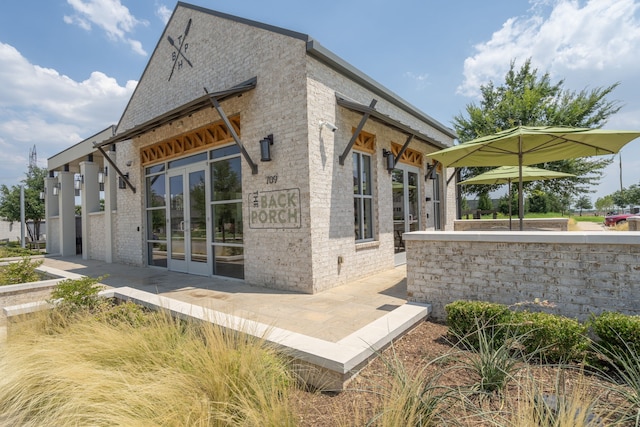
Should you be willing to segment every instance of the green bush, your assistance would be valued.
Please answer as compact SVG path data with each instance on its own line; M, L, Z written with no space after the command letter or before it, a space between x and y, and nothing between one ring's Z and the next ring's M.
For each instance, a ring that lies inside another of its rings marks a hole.
M586 335L588 327L574 319L542 312L514 312L512 316L512 321L516 326L517 334L525 352L530 355L535 355L548 362L553 362L575 360L582 357L589 346L589 340Z
M598 316L593 316L589 323L590 328L597 337L602 348L608 351L625 352L631 348L636 354L640 354L640 316L625 315L620 313L610 312L604 312Z
M445 308L447 315L446 322L449 327L448 332L450 337L457 341L462 341L467 345L477 350L479 346L478 330L483 329L497 346L501 345L505 338L507 331L503 326L510 323L511 312L506 305L477 301L469 301L459 300L446 305Z
M525 354L537 356L547 361L551 362L581 358L588 347L589 341L586 335L587 327L575 320L561 316L539 312L512 312L507 305L477 301L465 301L459 300L445 306L450 337L460 342L471 349L478 351L481 344L478 334L478 330L491 340L490 347L499 348L504 345L506 340L519 342L522 346Z
M32 282L41 280L40 276L36 270L43 262L42 259L33 261L28 256L24 256L20 261L8 263L7 265L0 267L0 285L8 285Z
M144 307L131 301L119 302L117 300L105 299L96 311L95 318L99 321L115 326L124 324L133 327L140 327L148 324L153 314L154 313Z
M107 276L102 276L97 278L85 277L78 279L68 279L60 282L52 292L51 296L51 300L56 302L58 307L75 311L81 309L94 309L99 305L100 301L98 294L104 287L98 283Z

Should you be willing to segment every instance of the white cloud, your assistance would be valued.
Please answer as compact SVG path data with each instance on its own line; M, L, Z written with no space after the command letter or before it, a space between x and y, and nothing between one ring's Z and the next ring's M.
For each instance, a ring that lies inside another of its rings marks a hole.
M110 39L124 42L130 45L135 53L145 56L147 55L139 41L130 38L126 35L133 32L137 25L148 25L147 21L137 19L132 15L127 7L121 4L120 0L67 0L67 3L74 9L77 14L72 16L65 16L64 21L69 24L75 24L86 30L91 30L91 23L103 29Z
M480 85L493 81L501 82L512 58L518 64L531 57L533 65L543 72L547 71L560 80L572 73L591 74L582 82L575 82L589 84L589 80L604 74L610 78L607 85L619 80L640 68L640 26L637 16L640 4L633 0L590 0L585 3L574 0L556 0L558 1L532 2L531 16L509 18L500 29L494 33L489 41L476 45L476 54L466 59L464 65L464 82L457 88L457 93L469 96L478 96ZM543 8L550 5L551 9L546 17L542 15Z
M160 5L156 7L156 14L160 19L163 23L165 25L167 24L171 16L172 12L173 11L163 4Z
M413 81L415 85L415 90L422 90L426 88L430 84L429 77L428 73L417 74L413 72L409 71L404 73L404 77L409 79Z
M0 184L14 185L26 169L26 160L29 149L35 144L39 155L44 159L53 155L117 122L133 92L137 83L129 80L125 86L120 86L115 79L95 70L85 81L75 81L53 69L41 67L30 63L12 46L0 42L0 56L6 60L6 66L0 68L0 115L0 149L3 153L0 163Z
M464 61L464 79L457 89L457 93L470 97L478 97L480 85L493 81L497 84L502 83L511 61L515 59L517 68L528 58L532 58L532 65L541 73L549 72L554 82L564 79L564 88L577 91L607 86L619 82L620 86L609 96L609 100L621 101L622 111L609 118L606 127L613 129L640 129L640 66L640 0L531 0L528 15L510 18L486 41L475 46L475 54ZM640 141L635 140L622 150L624 168L623 185L627 187L639 181L638 167L634 162L640 155ZM617 162L604 170L605 176L592 198L593 200L618 190L620 186L620 172Z

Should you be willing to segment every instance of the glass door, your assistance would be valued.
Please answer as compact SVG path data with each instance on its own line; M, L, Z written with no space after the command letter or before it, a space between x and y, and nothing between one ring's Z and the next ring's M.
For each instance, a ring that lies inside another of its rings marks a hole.
M208 262L207 227L206 176L205 166L198 165L186 168L172 169L168 174L169 201L168 214L170 227L169 252L169 270L205 275L209 274Z
M416 231L420 229L419 177L419 171L415 168L399 164L397 168L392 171L393 212L394 248L396 254L405 252L405 247L402 235L404 232Z

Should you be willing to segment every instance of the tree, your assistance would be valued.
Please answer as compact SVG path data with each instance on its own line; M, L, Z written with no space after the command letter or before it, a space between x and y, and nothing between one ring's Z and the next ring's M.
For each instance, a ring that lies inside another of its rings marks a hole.
M488 193L489 192L483 192L479 194L478 208L479 210L484 211L489 211L493 210L493 204Z
M529 211L537 213L546 213L550 211L549 199L547 195L544 191L538 190L533 190L528 198L529 202Z
M628 187L630 188L624 188L615 192L611 195L610 195L615 205L623 208L627 206L631 207L640 204L640 186L636 184L634 184Z
M614 207L615 204L612 195L608 195L601 198L598 198L595 203L595 207L597 211L606 213L612 211Z
M44 202L40 199L40 194L44 189L44 180L47 175L47 169L36 166L29 166L28 170L25 177L22 181L25 188L24 192L25 206L25 220L29 220L33 221L33 230L27 228L31 240L40 240L40 224L45 216ZM0 188L0 217L11 222L19 222L21 219L20 204L20 186L16 185L9 187L3 184Z
M461 202L461 208L462 212L465 212L469 210L469 206L468 201L466 197L462 197Z
M531 59L527 59L519 70L515 70L515 62L511 61L510 68L502 85L496 86L491 82L480 87L481 99L479 104L473 103L466 105L466 115L460 114L454 117L453 124L461 142L497 132L519 125L537 126L552 125L560 125L593 128L603 127L609 117L620 110L619 103L605 100L619 84L617 83L604 88L598 88L576 92L563 89L564 80L552 83L548 72L539 77L537 69L532 68ZM535 187L548 193L559 193L565 196L576 196L588 192L590 187L599 183L604 168L612 162L613 158L597 158L591 159L581 158L546 163L534 166L574 174L575 178L524 183L525 188ZM495 191L500 185L467 185L464 192L479 194L482 191ZM462 180L471 178L492 168L464 168L461 175Z
M627 191L624 189L616 191L612 194L611 195L613 201L615 205L621 208L623 208L629 204L628 201Z
M575 206L579 211L579 216L582 216L582 210L585 209L590 209L594 208L589 197L585 195L581 197L576 201Z
M563 193L547 193L549 205L550 212L560 212L563 217L568 210L573 202L573 198L569 194Z
M516 191L511 191L511 201L509 201L509 193L505 194L504 196L499 199L498 209L502 214L507 215L511 212L512 215L518 212L518 199ZM510 210L509 203L512 205Z

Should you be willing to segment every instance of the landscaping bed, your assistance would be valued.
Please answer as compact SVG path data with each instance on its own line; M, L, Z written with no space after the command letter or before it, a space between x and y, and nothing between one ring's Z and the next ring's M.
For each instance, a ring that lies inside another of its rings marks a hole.
M455 394L450 402L442 402L437 419L430 425L495 426L581 425L612 425L612 412L626 405L620 395L611 391L614 384L594 374L582 364L565 365L561 367L534 362L521 368L502 392L472 394L467 398L463 398L461 393ZM398 377L389 370L389 363L400 362L407 373L416 373L428 378L444 373L436 383L443 387L435 393L442 393L451 389L470 390L480 378L466 369L458 369L466 359L476 357L471 351L461 351L449 342L447 325L425 321L397 341L360 373L344 392L337 394L300 390L295 390L290 397L300 426L355 426L364 425L385 410L395 410L405 400L398 396L391 406L389 396ZM538 424L533 416L533 387L538 387L537 392L546 396L570 395L575 397L574 412L587 408L592 400L597 401L599 424L592 419L591 424L581 418L562 424ZM394 425L380 421L370 425ZM616 425L634 425L631 421ZM434 389L435 384L429 384L428 388ZM417 376L408 374L409 379Z

